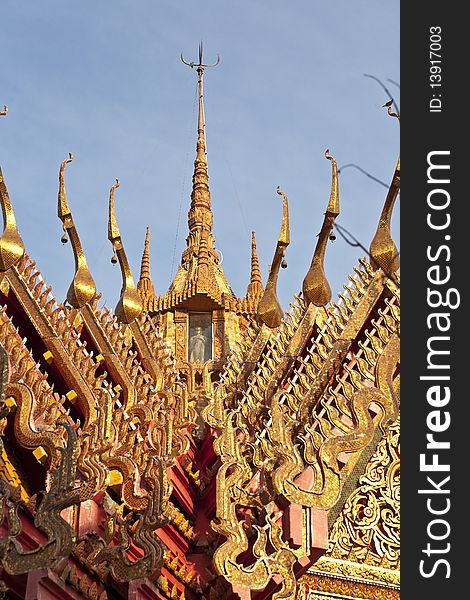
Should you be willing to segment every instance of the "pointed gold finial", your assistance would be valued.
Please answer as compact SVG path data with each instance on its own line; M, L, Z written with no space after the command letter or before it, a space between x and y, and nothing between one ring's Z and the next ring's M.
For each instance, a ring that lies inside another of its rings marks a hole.
M3 214L4 226L3 232L0 236L0 271L5 271L16 264L20 260L24 253L24 243L18 231L12 206L1 168L0 169L0 201Z
M121 235L116 221L114 203L114 194L120 183L117 178L110 190L109 205L108 234L108 238L112 245L115 254L111 262L116 262L115 256L119 262L122 276L122 285L120 298L115 309L115 313L119 321L128 324L135 320L141 313L143 309L142 301L136 289L128 261L122 242Z
M96 286L89 270L76 227L73 220L66 196L64 177L65 173L65 166L73 160L73 154L69 152L69 158L62 161L60 168L59 175L58 212L58 216L63 224L64 234L61 239L62 243L67 243L69 236L71 243L75 260L75 272L74 277L67 293L67 300L72 307L77 309L82 307L94 297L96 293Z
M4 107L3 111L0 111L0 116L6 116L8 112L8 106L6 105L4 105Z
M375 235L371 243L369 252L372 264L378 268L382 268L385 273L389 275L397 271L400 265L399 253L391 236L391 219L394 206L400 187L400 160L399 158L397 164L379 221Z
M287 265L284 259L286 249L290 242L289 216L288 207L288 200L286 195L278 186L276 192L282 196L283 204L283 216L281 228L273 260L270 269L265 291L258 305L257 314L259 319L270 328L274 328L279 326L283 317L283 311L278 299L276 290L279 271L280 266L286 267Z
M214 64L203 64L203 47L201 42L199 46L199 63L187 62L181 54L181 59L184 64L196 69L198 77L198 90L199 100L196 156L194 164L193 183L191 197L191 204L188 216L189 235L187 239L187 247L183 254L183 262L187 262L194 256L200 258L202 239L206 233L208 255L214 260L217 260L217 253L215 249L215 243L212 231L213 216L212 214L206 151L203 80L205 68L218 66L220 60L219 56Z
M140 279L151 279L150 268L150 254L149 250L150 238L150 227L146 227L146 234L144 244L144 248L141 263Z
M141 264L141 268L139 281L137 285L137 289L141 297L149 298L154 296L154 289L150 271L150 252L149 248L150 242L150 228L147 227Z
M251 271L250 282L247 289L247 296L260 296L263 292L263 287L260 268L257 252L255 232L252 230L252 238L251 261Z
M331 192L322 227L320 232L310 267L303 281L303 294L307 303L312 303L317 306L324 306L330 302L332 295L331 289L324 270L324 260L328 239L334 240L335 236L332 232L335 219L340 214L339 200L338 177L338 170L336 161L329 153L328 148L325 152L325 157L331 161L332 171L332 181Z

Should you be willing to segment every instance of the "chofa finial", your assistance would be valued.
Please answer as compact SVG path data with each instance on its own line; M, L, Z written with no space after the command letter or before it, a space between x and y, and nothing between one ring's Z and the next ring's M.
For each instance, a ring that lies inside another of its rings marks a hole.
M400 187L400 159L398 159L394 174L388 191L375 235L371 243L369 253L373 266L382 268L385 273L390 276L399 269L400 263L399 253L391 236L391 219L393 210ZM389 116L396 117L400 122L400 117L399 113L392 110L392 99L382 106L387 107Z
M122 277L122 285L120 298L115 309L115 313L119 321L128 324L135 320L141 313L143 309L142 301L136 289L128 261L123 245L121 235L116 220L114 202L114 195L115 191L121 184L117 178L110 190L109 203L108 238L112 244L116 259L111 262L115 262L119 261Z
M400 159L398 159L397 165L384 204L376 232L370 246L369 252L371 260L373 266L382 268L384 272L389 276L399 269L400 263L400 259L398 250L391 236L391 219L395 203L400 187Z
M8 106L6 105L4 105L3 111L0 111L0 116L6 116L8 113Z
M257 312L258 318L266 325L271 328L279 327L284 313L277 297L277 283L280 266L287 267L284 257L287 248L290 242L289 216L288 207L288 199L286 194L278 186L276 192L282 196L283 204L283 216L281 228L273 260L271 265L267 283L264 293L259 302Z
M96 294L96 286L89 270L76 227L73 220L66 196L65 183L65 168L68 163L72 162L73 158L73 154L69 152L69 157L61 162L59 174L58 217L62 221L64 233L61 239L63 243L67 243L69 236L71 241L75 262L75 273L67 294L67 299L70 305L74 308L80 308L92 299Z
M3 232L0 236L0 271L5 271L16 264L20 260L24 253L24 243L18 231L12 206L2 172L0 167L0 201L3 214L4 224L4 228Z
M312 260L309 270L303 282L303 294L307 303L312 303L317 306L324 306L330 302L332 296L331 289L324 270L324 260L328 239L335 240L333 232L334 222L340 211L339 201L338 170L336 161L327 148L325 152L325 157L331 161L332 171L332 181L330 197Z

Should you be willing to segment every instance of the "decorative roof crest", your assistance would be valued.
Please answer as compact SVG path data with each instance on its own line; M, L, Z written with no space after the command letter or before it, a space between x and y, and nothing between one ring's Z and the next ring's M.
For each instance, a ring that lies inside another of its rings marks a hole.
M60 168L59 175L58 210L58 216L63 224L64 234L60 240L65 244L70 239L75 260L75 273L67 294L67 300L72 307L79 309L96 296L96 286L89 270L76 227L74 223L69 205L67 200L65 186L65 166L73 160L73 154L69 152L69 158L62 161Z

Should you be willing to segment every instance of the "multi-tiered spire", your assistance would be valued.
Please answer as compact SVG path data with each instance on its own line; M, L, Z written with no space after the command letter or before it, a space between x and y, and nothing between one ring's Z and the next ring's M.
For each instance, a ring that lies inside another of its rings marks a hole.
M258 298L262 295L264 290L262 282L261 273L257 251L255 232L252 230L252 239L251 262L251 271L250 282L247 289L247 297Z
M206 247L213 259L217 260L218 256L215 247L215 242L212 232L213 219L208 179L208 169L206 155L206 148L204 106L203 86L204 68L218 65L219 59L212 65L202 64L202 42L199 46L199 64L188 63L182 58L183 62L192 68L196 66L198 77L198 92L199 100L196 157L194 165L193 184L191 198L191 204L188 216L189 235L187 239L187 248L183 254L183 262L190 260L193 256L200 258Z
M153 298L155 296L153 283L151 279L150 266L150 228L147 227L141 264L140 277L137 286L138 292L143 299Z
M234 298L233 293L226 279L220 264L218 252L215 248L215 240L212 232L213 220L206 153L203 82L205 68L216 66L219 62L219 56L214 64L204 64L202 42L199 46L199 63L188 62L181 56L183 62L192 68L196 68L198 79L198 92L199 100L196 154L192 183L191 203L188 215L188 223L189 233L186 240L187 246L182 255L181 265L167 293L166 298L172 297L185 299L196 293L205 293L221 304L223 295Z

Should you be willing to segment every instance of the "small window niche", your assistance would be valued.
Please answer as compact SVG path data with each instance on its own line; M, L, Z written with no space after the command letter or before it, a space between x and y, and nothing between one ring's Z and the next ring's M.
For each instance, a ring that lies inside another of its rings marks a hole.
M189 317L188 354L188 360L191 362L204 362L212 360L212 315L210 312L202 313L190 312Z

